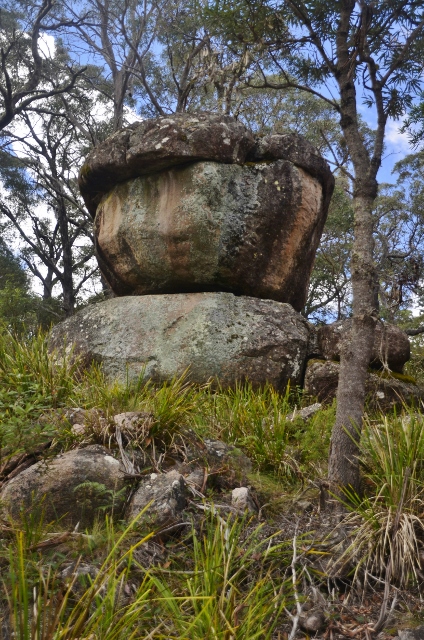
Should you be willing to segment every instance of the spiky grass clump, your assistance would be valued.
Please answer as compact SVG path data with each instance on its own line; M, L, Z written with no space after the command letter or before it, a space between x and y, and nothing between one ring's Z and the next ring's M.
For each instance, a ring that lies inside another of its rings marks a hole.
M378 424L368 421L365 426L361 443L361 462L364 469L364 478L367 494L363 499L351 492L346 492L346 505L351 512L343 521L342 526L354 531L349 546L336 561L336 565L347 564L355 567L355 576L386 578L389 565L392 580L403 587L411 580L415 582L423 579L422 560L424 552L424 521L422 516L424 504L424 423L421 415L410 413L390 420L386 417Z
M0 330L0 449L6 448L15 452L34 445L39 439L52 437L54 427L47 421L42 424L36 421L42 414L65 404L71 398L79 372L78 360L73 360L69 357L55 358L49 353L44 335L40 333L30 339L20 339L5 330Z
M281 621L281 615L285 607L292 602L292 592L289 581L284 577L289 547L288 542L277 544L272 537L264 537L261 525L255 527L246 535L246 519L225 520L212 509L200 534L192 533L193 551L191 571L175 572L172 578L155 584L162 600L165 637L174 640L182 638L208 638L219 640L270 639L276 627Z
M135 525L134 521L120 535L116 536L111 523L107 523L109 551L93 577L79 575L80 557L73 565L73 569L65 578L59 567L43 562L34 551L38 546L29 544L32 536L20 530L16 531L16 538L9 546L7 572L3 572L3 611L7 610L8 614L3 616L12 636L22 640L71 640L82 637L100 638L104 640L125 640L135 637L145 637L143 630L155 631L151 608L145 604L152 596L155 589L153 582L148 573L144 574L130 600L124 594L132 564L132 553L151 536L137 540L135 544L125 545Z
M211 426L217 437L241 447L254 462L256 467L264 472L273 474L282 480L288 481L303 480L310 465L326 457L334 414L334 407L327 408L314 417L305 425L302 420L289 420L289 415L293 413L294 406L302 406L305 402L301 392L288 386L284 394L279 393L270 384L258 389L253 389L250 383L238 384L235 389L219 390L209 394L209 399L195 417L197 430L210 432Z
M215 640L270 639L281 618L284 607L292 603L290 584L284 577L284 563L289 547L287 543L277 543L263 535L261 526L250 529L247 520L224 520L212 510L199 535L194 528L185 553L184 563L190 566L189 570L152 568L148 571L136 561L137 549L148 540L149 535L134 542L134 521L119 535L108 525L109 550L94 577L78 576L82 557L73 563L73 570L64 577L59 567L43 560L33 551L41 545L29 545L29 539L23 531L19 531L3 557L3 583L2 608L11 635L20 640L73 640L80 637L107 640L128 640L132 638L170 640L211 638Z

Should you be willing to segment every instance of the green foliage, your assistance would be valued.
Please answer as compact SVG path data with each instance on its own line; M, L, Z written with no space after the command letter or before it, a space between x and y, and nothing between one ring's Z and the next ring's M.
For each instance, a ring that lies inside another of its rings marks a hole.
M50 439L54 434L54 425L48 420L42 422L38 419L47 411L61 406L70 399L79 370L77 362L72 362L70 357L56 358L49 353L44 335L40 332L35 338L21 339L4 330L0 332L0 447L15 452L32 446L41 440Z
M120 499L127 493L127 489L124 486L121 490L117 491L108 488L103 484L98 482L86 481L74 487L73 491L76 498L76 502L82 509L84 511L95 509L102 511L110 511L113 513L117 505L120 504Z
M193 418L196 428L210 434L211 425L216 436L243 449L261 471L275 474L278 478L291 481L302 480L309 465L326 456L332 422L334 417L334 408L329 408L320 417L316 416L306 425L300 420L289 421L286 417L293 412L294 406L305 403L300 392L289 388L283 396L270 385L254 390L249 382L230 390L220 390L205 397L205 403Z
M91 565L92 571L84 575L79 571L84 557L79 556L64 577L55 559L43 560L36 551L45 541L31 539L19 529L2 551L2 579L1 599L8 610L8 625L13 636L21 640L72 640L84 636L107 640L150 639L212 638L226 640L232 635L235 639L271 638L285 606L290 606L292 590L284 570L289 562L289 545L278 541L275 536L264 536L262 525L251 528L245 520L224 520L212 510L199 532L192 530L184 561L190 570L152 568L149 572L137 560L137 549L150 539L150 535L134 540L134 529L137 519L131 523L119 534L107 520L107 551L103 560ZM135 585L129 596L128 584Z
M81 558L76 561L74 570L66 580L53 565L43 565L22 530L16 532L16 540L9 545L6 571L3 575L3 597L7 599L10 618L10 627L14 636L20 640L42 640L77 639L84 631L84 637L97 637L106 640L117 640L144 636L143 627L152 629L151 614L145 600L151 596L153 585L151 578L147 575L141 580L136 594L129 604L122 603L122 595L131 567L133 552L151 536L146 536L132 545L127 542L136 521L134 521L118 537L109 523L108 528L108 541L110 550L98 568L95 577L85 582L79 578L78 571ZM138 635L140 629L143 635Z
M191 638L212 638L216 640L270 639L279 622L280 616L291 599L291 587L282 570L287 561L288 544L274 542L275 536L263 537L261 524L246 535L244 531L246 522L242 520L224 520L212 510L200 534L192 533L193 551L193 562L192 571L175 573L173 588L163 580L155 583L162 601L165 637L170 639Z

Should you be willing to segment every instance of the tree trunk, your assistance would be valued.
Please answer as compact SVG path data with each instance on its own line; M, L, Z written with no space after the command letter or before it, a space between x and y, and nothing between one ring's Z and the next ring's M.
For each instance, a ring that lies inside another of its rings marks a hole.
M67 213L66 205L63 197L59 196L58 203L57 212L62 249L62 254L63 272L61 280L63 295L63 306L65 317L73 316L75 304L75 299L73 281L73 263L72 248L69 233Z
M363 416L365 397L365 388L377 317L374 306L375 269L373 262L373 227L372 210L374 197L357 194L354 197L355 221L355 235L351 267L353 295L353 320L350 335L346 337L342 345L339 381L337 395L337 406L336 421L332 435L330 451L328 476L332 491L340 494L340 488L349 487L358 492L360 483L358 458L358 447Z

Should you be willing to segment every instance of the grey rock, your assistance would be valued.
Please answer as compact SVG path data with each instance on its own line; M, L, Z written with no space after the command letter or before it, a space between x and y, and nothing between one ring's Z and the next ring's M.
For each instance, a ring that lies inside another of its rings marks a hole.
M109 450L98 445L93 445L85 448L70 451L45 461L40 461L26 469L6 483L0 493L0 499L6 511L13 519L18 520L37 508L45 523L60 520L61 524L74 527L79 521L80 529L92 525L101 508L119 514L125 499L122 491L125 487L123 470L120 463L112 456ZM79 486L86 482L102 484L106 490L114 493L115 497L95 491L91 492L89 486L85 492Z
M95 408L86 410L78 407L66 409L64 416L72 425L79 424L87 425L99 422L105 416L101 410Z
M137 440L147 437L151 428L155 421L154 414L142 411L135 412L124 412L113 416L113 424L120 429L126 441Z
M398 634L399 640L424 640L424 624L414 629L408 629L398 630Z
M118 185L103 198L97 210L94 226L97 255L102 272L117 296L206 291L230 291L238 295L247 295L289 303L299 312L304 305L315 255L327 214L327 207L323 207L323 190L319 181L301 168L283 158L272 162L240 166L208 162L196 163L132 180Z
M366 401L368 409L372 410L389 411L395 407L402 408L404 404L411 405L417 405L424 397L424 389L405 378L395 377L400 374L389 376L381 375L374 373L369 373L366 385ZM340 365L336 362L312 360L308 362L305 375L304 386L305 392L318 398L320 402L330 402L336 397Z
M210 379L218 380L223 387L234 387L238 381L250 380L255 388L268 382L282 392L290 379L292 385L300 384L302 380L309 338L315 329L288 305L268 300L235 296L229 293L200 293L117 298L85 308L69 319L53 328L50 338L50 348L59 350L75 348L74 354L81 356L87 364L94 361L101 364L108 379L134 380L143 375L145 380L164 381L181 374L189 368L188 376L193 382L204 383Z
M314 146L304 138L298 134L294 133L288 134L271 134L258 139L255 146L248 156L248 160L259 162L264 161L273 161L279 159L285 159L304 170L319 181L323 190L323 208L328 209L334 187L334 177L331 172L327 163Z
M247 511L250 513L257 513L257 508L248 488L246 487L240 487L232 490L232 499L231 504L238 512L243 513Z
M205 472L203 468L197 468L190 472L185 478L185 481L188 486L193 488L197 491L201 491L203 487L205 476Z
M313 511L314 507L313 503L307 500L299 500L295 502L295 505L304 512L308 513Z
M296 409L291 413L287 415L287 420L292 421L295 419L300 419L306 422L310 419L317 413L319 412L322 407L322 403L315 403L313 404L298 410Z
M374 345L370 362L370 367L379 369L386 365L393 371L398 373L402 373L404 364L410 359L410 342L407 334L398 327L394 325L378 322L375 331ZM318 351L323 358L330 360L340 360L340 346L343 339L347 338L351 327L352 319L346 319L327 325L322 326L317 329L317 335Z
M187 504L187 489L184 478L177 470L172 470L162 474L152 473L147 479L143 481L131 499L128 510L128 518L133 519L139 515L142 510L147 508L146 512L142 517L143 521L147 521L153 527L171 525L178 520L179 516Z
M207 439L203 440L192 439L189 443L184 445L186 462L192 466L193 464L200 465L201 469L195 469L185 480L199 491L204 482L204 470L206 470L207 488L217 488L223 490L229 490L239 486L248 480L248 476L252 471L253 465L251 460L238 448L218 440Z
M311 633L315 633L323 629L326 625L326 618L325 613L321 608L316 608L308 611L299 617L299 621L300 625L303 630Z
M79 181L80 189L88 209L94 217L98 205L103 195L107 193L117 184L136 177L149 174L172 167L202 160L207 160L224 163L244 163L247 155L254 147L255 141L252 134L240 123L232 117L208 113L176 114L132 124L128 127L119 131L95 148L88 156L80 172Z

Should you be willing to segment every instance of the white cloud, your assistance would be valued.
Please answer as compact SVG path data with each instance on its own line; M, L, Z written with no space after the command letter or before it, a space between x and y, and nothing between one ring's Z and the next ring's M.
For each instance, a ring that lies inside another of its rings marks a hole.
M56 51L56 47L55 38L51 35L45 33L41 33L38 42L40 54L46 58L53 58Z
M400 129L403 123L402 119L396 121L389 119L387 123L386 132L386 144L390 151L394 153L401 153L405 154L410 153L411 149L409 144L408 137L407 133L401 133Z

